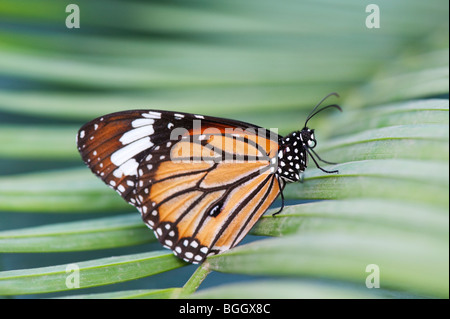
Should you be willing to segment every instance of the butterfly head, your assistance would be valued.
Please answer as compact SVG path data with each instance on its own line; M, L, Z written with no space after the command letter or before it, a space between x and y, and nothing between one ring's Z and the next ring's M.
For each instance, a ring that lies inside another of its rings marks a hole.
M314 133L314 129L310 129L307 125L308 121L317 114L322 111L329 108L336 108L341 111L343 110L336 104L329 105L318 109L322 102L327 98L332 95L338 96L335 92L328 95L317 104L308 116L302 130L293 132L280 140L280 148L278 154L278 165L277 172L278 176L287 182L295 182L300 180L300 174L306 169L308 162L308 154L316 164L319 169L326 173L335 173L338 171L329 171L320 167L313 155L323 162L329 164L335 164L322 160L313 149L317 146L317 141Z
M307 128L307 124L311 118L312 118L320 112L326 109L331 108L336 108L341 111L342 111L341 107L340 106L336 104L332 104L318 109L324 100L333 95L337 97L339 97L340 96L336 93L330 93L321 100L313 109L307 117L305 121L303 129L300 132L302 138L303 144L306 149L312 149L316 146L317 142L314 135L314 129Z
M313 149L317 144L314 133L314 129L311 129L307 127L305 127L298 133L301 135L301 139L304 147L306 148Z
M322 168L317 162L313 155L313 154L321 161L328 164L336 164L334 163L328 162L320 158L317 154L313 149L317 146L317 142L314 135L314 130L307 127L308 121L320 112L329 108L335 108L342 112L342 110L340 106L336 104L327 105L319 109L319 107L322 103L325 100L329 97L333 95L339 97L338 93L330 93L321 100L313 109L306 119L304 124L304 128L300 131L302 142L303 140L303 146L305 151L312 159L316 165L319 169L326 173L337 173L337 170L329 171Z

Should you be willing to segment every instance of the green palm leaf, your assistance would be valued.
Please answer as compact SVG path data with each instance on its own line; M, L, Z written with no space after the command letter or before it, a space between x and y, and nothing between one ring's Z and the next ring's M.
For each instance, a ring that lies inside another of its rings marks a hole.
M3 1L0 5L0 20L8 23L0 32L0 84L0 116L0 296L107 298L393 298L421 297L448 298L449 119L448 84L448 1L379 1L381 28L369 30L365 25L365 3L349 0L339 2L261 1L174 1L170 6L160 2L80 1L81 29L65 28L65 4L49 0ZM301 128L306 114L319 99L333 90L339 92L344 113L323 112L309 123L316 129L320 157L340 164L323 166L339 170L339 174L326 174L310 164L301 183L288 185L284 192L287 205L281 214L271 217L271 209L251 231L253 241L208 259L202 266L189 266L161 248L136 211L83 167L76 150L75 135L80 125L96 116L125 109L144 108L166 109L230 117L278 130L281 135ZM236 273L249 279L230 284L225 281L203 287L212 272L221 272L231 279ZM368 289L369 265L376 265L380 272L380 289ZM74 264L79 272L79 288L72 286ZM166 279L157 281L166 273L178 283Z

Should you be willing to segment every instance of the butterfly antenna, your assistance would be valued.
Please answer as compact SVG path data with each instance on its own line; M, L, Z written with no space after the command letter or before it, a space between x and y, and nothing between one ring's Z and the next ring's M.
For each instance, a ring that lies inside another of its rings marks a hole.
M331 96L334 96L339 97L339 96L336 92L332 92L325 96L313 109L307 117L305 122L304 127L306 127L309 120L317 114L322 111L328 108L336 108L342 112L342 110L340 106L336 104L329 105L322 108L318 110L317 109L325 100Z

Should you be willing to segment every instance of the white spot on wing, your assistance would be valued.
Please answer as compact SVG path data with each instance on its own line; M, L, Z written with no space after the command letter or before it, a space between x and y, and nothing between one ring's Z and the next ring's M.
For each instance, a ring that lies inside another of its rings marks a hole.
M147 126L142 126L129 131L123 134L121 138L118 140L123 144L125 145L140 139L144 137L150 136L155 133L152 125L145 125Z
M155 112L151 111L147 113L143 113L142 116L146 118L161 119L161 113L159 112Z
M190 245L191 247L196 248L198 247L198 243L196 241L192 241Z
M111 155L111 162L117 166L121 165L136 155L153 146L153 144L148 137L147 138L143 138L133 142L122 148L118 150Z
M137 174L137 169L139 165L135 159L131 158L118 167L115 171L114 169L113 175L118 178L121 178L123 175L128 176L134 175L135 177Z
M152 119L143 118L141 119L137 119L135 120L131 123L134 128L140 127L142 126L153 125L155 121Z

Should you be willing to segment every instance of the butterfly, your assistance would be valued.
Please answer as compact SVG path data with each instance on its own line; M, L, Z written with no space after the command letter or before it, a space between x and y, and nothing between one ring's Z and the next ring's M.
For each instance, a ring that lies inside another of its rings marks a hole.
M337 173L320 168L315 157L324 163L334 164L321 159L313 149L317 144L313 130L307 127L308 121L318 113L328 108L342 109L335 103L318 109L324 100L335 93L331 93L321 100L308 115L302 130L292 132L284 137L256 125L239 121L195 114L157 110L133 110L114 113L97 118L84 125L77 134L77 146L83 160L90 169L127 202L136 207L146 225L154 231L156 237L163 246L172 250L175 255L190 263L202 263L207 256L223 252L237 245L281 193L282 207L275 215L283 209L284 204L283 189L287 183L297 182L308 164L308 154L324 173Z

